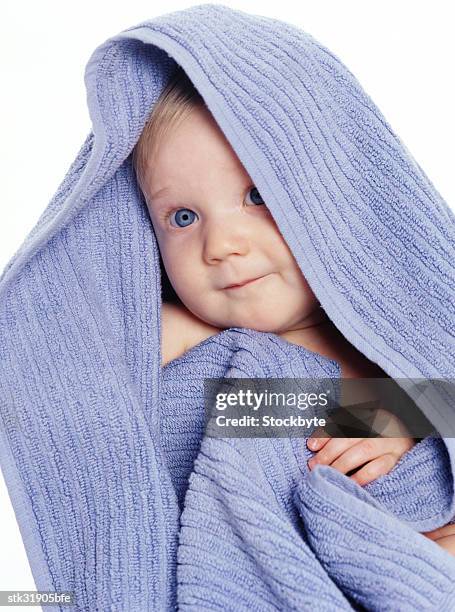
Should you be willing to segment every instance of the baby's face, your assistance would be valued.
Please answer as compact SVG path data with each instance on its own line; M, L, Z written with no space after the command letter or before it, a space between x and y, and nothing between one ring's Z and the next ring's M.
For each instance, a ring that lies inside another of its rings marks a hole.
M148 160L144 189L157 240L169 279L184 305L197 317L219 328L246 327L262 331L279 333L299 328L299 324L317 308L318 303L259 193L232 148L207 109L198 106L178 125L169 131ZM228 286L258 279L239 287Z

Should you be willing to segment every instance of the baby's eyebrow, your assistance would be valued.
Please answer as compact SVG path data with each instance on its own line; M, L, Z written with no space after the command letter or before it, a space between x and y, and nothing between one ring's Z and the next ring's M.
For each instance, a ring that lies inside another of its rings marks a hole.
M162 194L170 190L170 187L165 187L161 189L160 189L149 197L153 200L154 200L158 199Z
M149 202L154 203L163 197L167 193L172 191L172 187L171 186L168 186L161 188L157 191L149 196ZM252 179L247 178L249 179L245 181L244 180L241 188L239 188L239 195L241 191L245 190L247 186L254 184L251 180Z

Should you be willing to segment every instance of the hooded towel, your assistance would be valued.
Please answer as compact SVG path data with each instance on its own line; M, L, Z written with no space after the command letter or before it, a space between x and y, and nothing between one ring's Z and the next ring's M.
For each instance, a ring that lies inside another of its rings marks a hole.
M178 63L185 70L259 190L302 271L330 319L356 348L404 386L411 378L452 379L454 374L454 218L452 212L348 69L328 50L296 26L209 3L164 15L125 30L96 48L88 63L85 78L92 128L50 204L0 277L0 460L38 590L74 591L77 610L246 609L349 609L360 604L369 609L454 609L455 559L415 530L433 529L454 517L453 469L455 454L450 425L451 398L436 390L438 402L415 398L420 408L446 438L420 442L393 472L366 491L329 467L304 474L302 459L290 462L291 442L203 439L181 508L167 452L171 432L163 424L165 393L176 389L175 373L163 378L161 363L161 284L158 246L130 157L151 110ZM270 334L233 329L191 353L194 378L205 376L200 351L222 351L226 375L288 375L296 354L288 343L279 361ZM251 342L260 356L244 363ZM179 428L178 411L169 426Z

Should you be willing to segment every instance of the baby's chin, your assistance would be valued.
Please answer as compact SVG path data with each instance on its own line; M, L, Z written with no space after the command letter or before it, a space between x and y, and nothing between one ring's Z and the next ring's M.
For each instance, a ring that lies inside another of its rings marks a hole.
M251 329L262 332L280 334L285 333L292 328L291 322L276 315L268 315L264 314L259 315L245 315L224 317L201 317L209 324L220 329L226 329L234 327Z
M275 296L264 295L261 300L254 299L248 300L220 300L218 295L214 296L207 294L205 301L191 299L186 305L189 310L202 321L220 330L234 327L251 329L268 333L283 334L298 327L301 322L318 308L318 303L310 300L306 302L302 301L296 305L290 305L292 295L287 303L283 299L277 300Z

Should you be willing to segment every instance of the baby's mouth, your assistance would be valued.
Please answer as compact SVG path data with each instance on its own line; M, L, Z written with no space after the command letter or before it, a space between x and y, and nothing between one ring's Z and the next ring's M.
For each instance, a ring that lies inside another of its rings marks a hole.
M268 274L255 278L247 280L242 283L225 287L224 289L229 290L235 290L240 289L246 286L248 286L268 276Z

